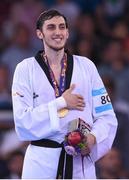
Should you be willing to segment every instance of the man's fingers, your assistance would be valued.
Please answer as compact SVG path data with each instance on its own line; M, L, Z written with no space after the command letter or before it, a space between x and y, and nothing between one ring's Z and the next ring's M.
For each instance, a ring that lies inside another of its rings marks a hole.
M85 107L85 103L81 103L83 102L79 103L76 105L80 107Z
M84 99L82 95L78 94L74 94L76 95L78 99Z
M71 92L75 89L75 84L72 84L69 89L68 89L64 92L62 96L64 97L67 102L67 107L70 109L75 109L81 111L83 111L85 106L85 102L83 96L79 94L75 94Z
M85 103L84 99L77 99L78 103Z
M77 106L76 109L76 110L83 111L84 109L84 107Z

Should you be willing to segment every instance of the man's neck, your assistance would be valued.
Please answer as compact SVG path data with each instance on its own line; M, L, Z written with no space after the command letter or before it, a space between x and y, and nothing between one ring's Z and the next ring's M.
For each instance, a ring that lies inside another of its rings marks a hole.
M64 55L64 49L62 49L58 51L51 50L47 51L46 49L45 54L47 57L47 59L50 65L60 65L62 59Z

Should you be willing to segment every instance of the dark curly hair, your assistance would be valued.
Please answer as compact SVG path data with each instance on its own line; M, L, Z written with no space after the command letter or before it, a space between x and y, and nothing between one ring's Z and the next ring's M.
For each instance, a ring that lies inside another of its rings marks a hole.
M53 9L50 10L46 11L45 11L41 13L37 20L36 25L36 29L37 29L41 30L43 25L45 21L50 19L56 16L60 16L64 18L66 26L67 29L68 27L68 23L66 17L58 11Z

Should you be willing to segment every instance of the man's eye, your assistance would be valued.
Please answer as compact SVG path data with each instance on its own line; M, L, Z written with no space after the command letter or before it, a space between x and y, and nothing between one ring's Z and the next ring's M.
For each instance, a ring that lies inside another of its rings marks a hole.
M47 29L51 30L55 29L55 26L48 26Z
M60 26L60 29L65 29L65 25L61 25L63 26Z

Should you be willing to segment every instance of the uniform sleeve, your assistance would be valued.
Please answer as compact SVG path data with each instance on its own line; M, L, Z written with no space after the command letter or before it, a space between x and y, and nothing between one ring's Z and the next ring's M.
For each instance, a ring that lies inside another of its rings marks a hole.
M48 103L44 103L36 107L34 107L33 102L33 88L30 82L31 80L29 74L29 72L27 66L27 62L26 64L22 62L17 65L14 75L12 89L13 110L15 126L16 131L20 139L26 141L35 140L39 139L46 138L54 133L56 133L60 131L59 121L60 119L58 117L57 110L66 106L66 103L62 96L60 97L51 101Z
M106 154L110 149L112 145L116 134L117 126L117 121L112 105L109 97L102 81L94 64L93 63L92 76L92 95L91 93L92 99L92 111L94 123L93 121L93 127L91 132L96 138L96 144L93 148L91 153L94 160L95 161L97 160Z

